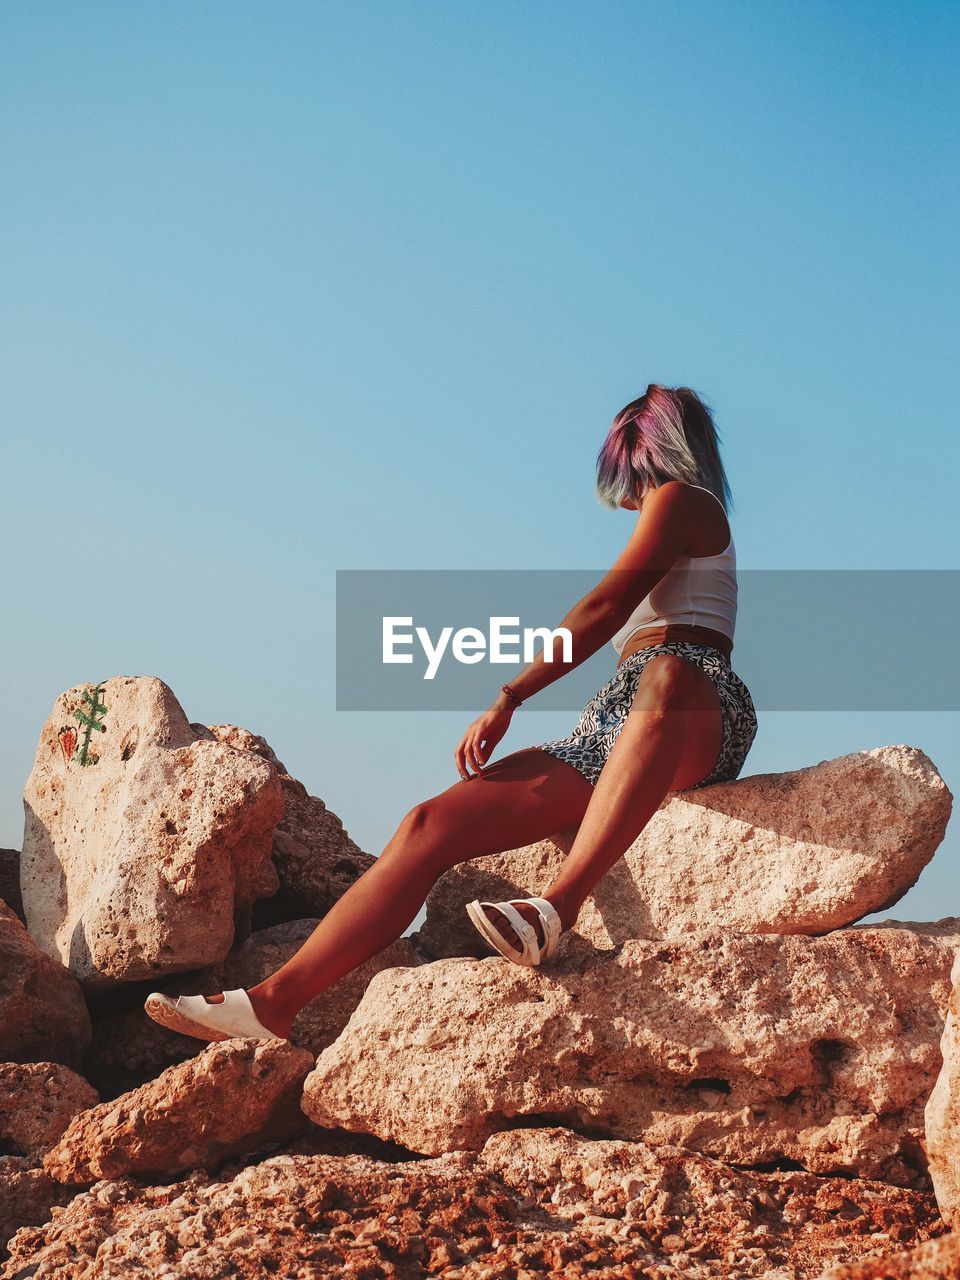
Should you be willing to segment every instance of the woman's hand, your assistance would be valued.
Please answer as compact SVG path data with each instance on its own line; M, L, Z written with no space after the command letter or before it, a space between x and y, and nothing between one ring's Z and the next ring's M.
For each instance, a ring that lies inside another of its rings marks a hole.
M509 704L505 706L498 703L494 704L469 726L454 754L458 770L462 779L467 780L471 767L478 776L496 745L504 736L510 724L514 708Z

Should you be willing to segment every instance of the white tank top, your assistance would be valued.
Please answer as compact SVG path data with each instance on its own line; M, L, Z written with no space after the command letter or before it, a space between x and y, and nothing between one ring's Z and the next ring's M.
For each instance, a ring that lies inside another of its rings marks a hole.
M727 546L721 553L710 556L681 556L635 609L626 623L613 637L611 642L619 657L629 637L639 630L668 623L704 626L720 632L733 640L737 609L736 554L732 535ZM702 486L691 486L710 492Z

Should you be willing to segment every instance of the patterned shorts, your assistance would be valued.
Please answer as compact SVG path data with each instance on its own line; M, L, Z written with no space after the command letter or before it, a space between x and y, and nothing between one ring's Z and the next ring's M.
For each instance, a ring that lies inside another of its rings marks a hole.
M595 786L607 757L622 729L633 701L639 678L647 662L658 654L671 653L692 662L708 675L720 695L723 711L722 742L716 765L707 777L687 790L735 779L739 774L757 732L758 722L753 700L747 687L733 671L727 657L712 646L689 642L669 641L638 650L627 659L586 705L573 732L567 737L540 744L539 748L573 765Z

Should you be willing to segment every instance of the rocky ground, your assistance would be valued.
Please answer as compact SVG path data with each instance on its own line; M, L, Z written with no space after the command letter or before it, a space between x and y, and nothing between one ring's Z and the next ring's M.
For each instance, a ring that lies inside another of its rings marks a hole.
M816 1277L838 1260L913 1246L944 1232L932 1193L899 1190L879 1182L818 1177L802 1172L756 1173L737 1170L677 1148L582 1138L565 1128L514 1130L493 1136L479 1153L455 1152L429 1159L384 1160L361 1155L281 1154L242 1168L224 1167L216 1179L200 1173L164 1185L146 1186L130 1178L98 1183L53 1213L52 1223L17 1234L5 1275L211 1277L278 1275L440 1276L448 1279L502 1276L793 1277Z
M334 902L372 864L325 805L291 776L264 740L239 727L193 725L161 680L122 677L64 692L43 728L27 790L24 850L0 853L0 1177L0 1278L442 1276L448 1280L555 1276L855 1280L960 1278L960 920L856 926L860 917L890 907L915 881L942 841L953 798L924 752L901 744L673 796L597 890L551 965L527 970L490 953L464 917L464 901L529 895L554 875L572 834L453 868L431 891L425 926L347 975L301 1012L291 1042L234 1040L207 1046L154 1025L141 1010L144 994L251 986L290 956Z

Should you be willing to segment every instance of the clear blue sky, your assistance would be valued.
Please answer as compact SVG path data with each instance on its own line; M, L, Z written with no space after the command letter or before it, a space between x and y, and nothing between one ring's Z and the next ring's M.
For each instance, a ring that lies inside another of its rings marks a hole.
M741 568L960 568L957 510L957 8L940 3L563 3L67 3L9 0L0 9L3 307L0 395L8 441L3 479L6 708L0 753L0 844L20 846L21 796L40 726L62 688L115 674L158 674L174 688L192 720L237 722L266 735L294 773L337 812L362 847L377 853L406 809L455 780L452 752L465 716L335 712L333 579L336 568L607 568L629 534L631 515L603 512L592 491L595 453L611 416L651 381L692 384L715 406L735 498L732 519ZM765 713L744 773L792 768L876 744L908 742L924 748L960 794L957 713ZM957 817L934 863L896 914L905 919L960 913ZM571 717L530 708L517 715L504 751L568 731ZM956 635L944 636L944 662L956 662Z

